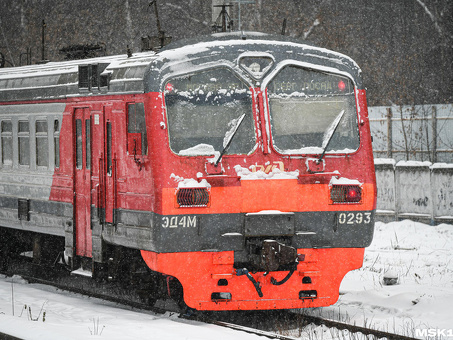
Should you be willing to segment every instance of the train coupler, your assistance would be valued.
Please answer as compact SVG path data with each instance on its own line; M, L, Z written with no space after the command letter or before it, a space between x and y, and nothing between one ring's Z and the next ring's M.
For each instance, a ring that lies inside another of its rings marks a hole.
M260 266L267 271L274 271L278 269L281 265L285 265L294 263L298 257L297 252L295 248L273 240L264 240L261 252L261 257Z

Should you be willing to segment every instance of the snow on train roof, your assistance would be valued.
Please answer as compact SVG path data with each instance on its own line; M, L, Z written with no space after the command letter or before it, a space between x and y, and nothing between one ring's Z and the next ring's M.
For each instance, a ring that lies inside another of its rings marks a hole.
M66 61L0 69L0 101L31 100L41 98L61 98L80 95L79 78L79 67L95 65L102 71L98 74L108 76L109 80L108 93L143 92L143 76L147 67L156 57L156 52L141 52L129 57L127 55L107 56L80 60ZM99 93L108 91L99 91Z
M275 36L252 32L234 32L230 33L214 34L202 40L188 39L170 44L158 53L156 60L152 63L149 73L145 77L145 91L159 91L165 81L174 76L211 67L228 67L243 75L247 80L247 75L241 69L239 65L240 59L246 56L250 57L268 55L274 60L273 69L269 70L268 74L275 74L284 64L289 62L324 72L340 74L348 76L359 89L363 88L361 77L361 69L353 59L341 53L312 45L308 43L282 36Z
M40 64L0 69L0 80L9 79L31 77L43 76L67 73L77 73L79 65L97 64L108 63L109 65L106 69L111 70L122 68L146 66L156 57L156 52L143 52L139 53L135 53L131 58L126 55L105 56L87 59L56 62L49 62L44 64Z
M342 65L347 65L357 69L360 73L360 68L354 60L348 56L335 51L313 45L307 42L294 39L284 36L278 36L255 32L234 32L230 33L219 33L213 34L204 41L190 39L182 40L173 44L170 44L159 53L159 58L167 58L171 60L176 60L190 56L201 52L212 51L214 47L233 45L253 46L254 45L265 45L277 47L280 49L285 49L292 48L304 51L304 56L315 56ZM289 53L294 51L288 50L284 51Z
M304 67L312 68L324 72L331 72L345 75L352 79L358 88L362 88L361 71L357 64L349 57L340 53L293 40L287 37L267 35L262 33L246 32L233 32L189 39L170 44L159 52L146 52L134 53L132 57L125 55L100 57L91 59L57 62L51 62L44 64L0 69L0 101L31 100L49 98L62 98L78 96L123 93L137 93L161 91L163 82L173 75L185 73L204 68L226 66L235 70L246 78L247 74L239 68L239 60L244 56L261 55L265 53L272 56L275 62L274 69L268 73L273 74L285 63L292 60ZM89 68L86 74L85 86L81 86L81 67ZM92 84L91 74L98 74L98 80Z

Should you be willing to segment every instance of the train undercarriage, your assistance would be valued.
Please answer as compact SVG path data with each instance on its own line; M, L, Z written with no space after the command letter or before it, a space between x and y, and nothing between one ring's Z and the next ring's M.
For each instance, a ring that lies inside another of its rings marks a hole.
M105 263L98 263L87 257L67 258L64 251L64 238L18 230L1 228L0 233L0 270L6 274L16 274L17 260L28 262L30 273L21 272L26 275L35 275L50 280L60 280L63 272L67 276L86 276L99 287L118 287L132 293L140 302L153 306L158 301L173 299L182 311L188 307L201 310L302 308L329 305L337 300L339 286L344 275L349 271L361 267L364 249L297 249L276 240L254 239L247 241L249 262L234 262L234 251L218 252L172 253L161 254L111 245L105 245Z
M173 299L181 309L186 307L183 300L182 286L176 278L155 272L148 268L141 257L140 251L119 246L106 245L105 249L108 260L104 263L98 263L87 257L68 258L64 251L64 238L50 235L45 235L32 232L0 228L0 272L7 275L23 275L56 282L61 281L63 277L85 277L97 287L106 287L114 292L117 288L129 291L135 299L152 307L159 300ZM88 281L83 281L86 286Z

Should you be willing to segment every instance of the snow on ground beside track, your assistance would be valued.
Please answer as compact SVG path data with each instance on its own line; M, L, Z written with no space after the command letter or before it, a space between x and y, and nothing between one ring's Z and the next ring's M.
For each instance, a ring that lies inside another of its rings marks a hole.
M54 288L36 284L28 284L19 277L11 278L0 275L0 331L23 339L38 340L45 340L62 339L66 340L97 339L120 340L154 339L177 340L224 340L228 339L247 340L256 340L262 337L221 327L188 320L179 319L175 314L169 317L170 313L163 315L131 310L113 303L66 292L58 291ZM30 306L32 318L39 320L31 322L28 308ZM14 296L14 317L12 310L12 296ZM43 323L43 315L40 311L46 311L45 320Z
M374 238L371 246L366 249L363 267L346 275L341 285L339 302L330 307L309 310L307 314L320 315L360 326L373 325L373 328L424 339L423 334L438 334L430 339L453 339L453 225L444 224L432 226L407 220L400 222L376 223ZM389 273L398 277L398 285L383 285L383 277ZM318 333L325 333L324 340L330 339L328 331L318 329Z
M453 319L453 225L431 226L407 220L385 224L377 222L373 243L366 249L363 267L346 275L341 285L339 301L334 306L303 311L308 314L319 315L363 326L370 326L382 330L415 337L418 332L440 330L445 336L433 337L429 339L453 339ZM189 339L193 340L216 339L264 339L260 337L215 326L151 313L138 312L107 302L70 293L57 291L53 288L35 284L31 285L19 278L6 278L0 275L0 332L6 332L25 339L120 339ZM314 326L308 330L289 332L304 339L320 340L360 338ZM399 284L391 286L383 285L383 275L391 271L398 276ZM30 321L29 313L24 308L31 307L32 318L36 318L41 310L46 312L45 323L39 316L39 321ZM12 313L12 296L14 296L14 317Z

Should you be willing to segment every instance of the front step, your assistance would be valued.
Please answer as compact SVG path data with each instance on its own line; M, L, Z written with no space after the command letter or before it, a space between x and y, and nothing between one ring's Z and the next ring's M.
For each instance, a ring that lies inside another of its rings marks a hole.
M84 269L81 266L79 269L72 271L71 270L71 275L74 275L86 277L92 277L93 275L92 271Z

